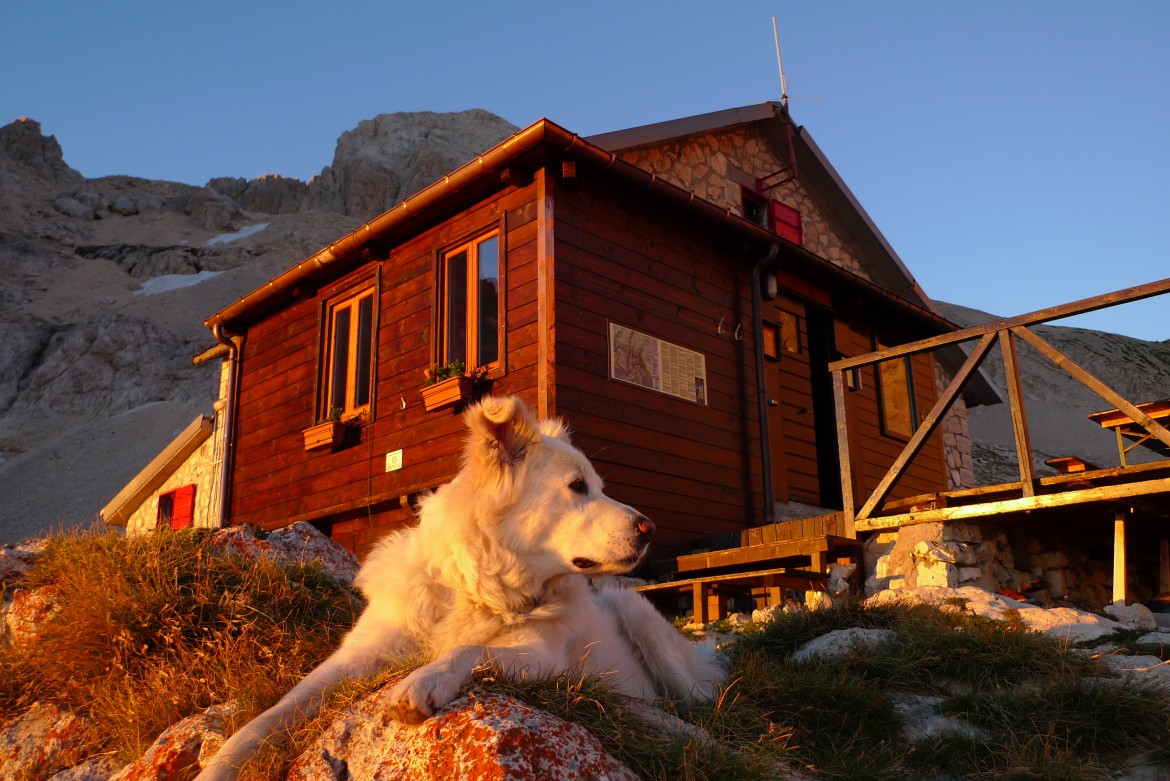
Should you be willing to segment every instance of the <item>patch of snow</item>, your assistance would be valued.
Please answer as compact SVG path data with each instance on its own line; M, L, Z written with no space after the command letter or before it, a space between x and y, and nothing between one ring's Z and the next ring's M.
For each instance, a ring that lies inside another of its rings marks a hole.
M174 274L164 275L150 279L140 285L139 290L135 291L135 295L153 295L198 284L206 280L217 276L223 273L222 271L202 271L195 274Z
M237 231L218 235L208 240L205 245L209 247L224 244L230 243L254 234L268 227L270 223L260 223L243 227Z

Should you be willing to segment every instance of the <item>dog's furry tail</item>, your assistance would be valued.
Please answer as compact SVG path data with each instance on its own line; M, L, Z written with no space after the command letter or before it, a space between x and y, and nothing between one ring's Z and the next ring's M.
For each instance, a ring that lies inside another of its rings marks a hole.
M607 584L596 593L598 601L616 621L619 629L654 684L659 697L696 702L711 702L718 696L727 677L727 669L712 639L698 644L685 638L641 595L631 589Z

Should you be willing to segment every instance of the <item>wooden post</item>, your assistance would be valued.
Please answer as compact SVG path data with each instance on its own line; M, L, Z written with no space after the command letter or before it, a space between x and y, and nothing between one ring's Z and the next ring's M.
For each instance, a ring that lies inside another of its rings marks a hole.
M1115 515L1114 538L1113 600L1115 605L1125 605L1127 600L1126 577L1126 568L1125 511L1118 511Z
M1170 591L1170 539L1163 538L1159 541L1160 555L1159 578L1159 593L1164 594Z
M698 582L692 583L693 605L693 610L692 623L706 624L708 620L707 615L707 605L708 589L705 583Z

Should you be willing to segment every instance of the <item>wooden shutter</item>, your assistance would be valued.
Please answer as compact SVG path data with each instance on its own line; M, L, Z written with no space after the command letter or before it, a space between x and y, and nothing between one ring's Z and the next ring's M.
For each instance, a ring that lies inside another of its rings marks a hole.
M192 484L175 489L172 493L173 497L173 506L171 518L171 530L178 530L193 527L195 490L196 486Z

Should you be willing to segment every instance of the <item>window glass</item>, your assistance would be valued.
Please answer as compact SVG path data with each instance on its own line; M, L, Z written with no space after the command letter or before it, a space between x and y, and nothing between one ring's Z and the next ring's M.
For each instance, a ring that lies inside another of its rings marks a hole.
M493 364L499 360L500 257L498 234L492 234L456 248L444 255L443 346L440 362L447 363L461 361L468 370Z
M878 371L882 418L882 428L884 433L908 438L913 435L917 427L917 415L914 402L912 364L909 355L881 362L878 366ZM879 349L885 348L879 344Z
M495 362L498 358L498 320L499 298L498 257L498 238L493 236L477 244L478 275L479 279L478 316L478 355L475 363L483 365Z
M465 250L449 257L447 264L447 329L446 362L462 361L467 364L467 340L466 336L468 299L467 294L467 266L468 252Z
M343 419L355 417L368 409L371 400L372 384L374 297L372 289L367 288L357 294L330 304L326 324L329 331L326 340L327 349L325 382L326 394L320 401L319 419L331 419L338 415Z

